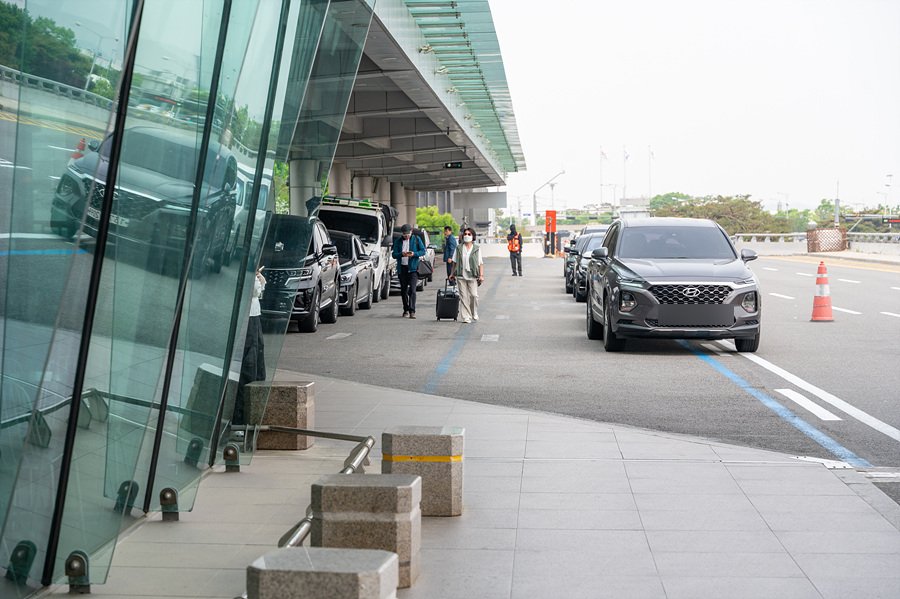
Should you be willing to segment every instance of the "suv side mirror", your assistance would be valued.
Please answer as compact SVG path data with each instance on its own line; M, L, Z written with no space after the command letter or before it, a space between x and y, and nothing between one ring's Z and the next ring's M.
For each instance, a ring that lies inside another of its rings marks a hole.
M604 259L608 257L608 248L604 247L600 247L593 250L591 254L591 258L595 260L599 260Z
M392 234L389 234L385 235L381 242L381 246L384 247L391 247L393 242Z
M754 249L745 248L740 251L742 261L746 262L754 260L758 258L758 254Z
M323 255L337 255L338 253L337 247L333 244L325 244L322 248Z
M100 142L96 140L91 140L88 144L88 149L93 152L97 152L98 151L100 146Z

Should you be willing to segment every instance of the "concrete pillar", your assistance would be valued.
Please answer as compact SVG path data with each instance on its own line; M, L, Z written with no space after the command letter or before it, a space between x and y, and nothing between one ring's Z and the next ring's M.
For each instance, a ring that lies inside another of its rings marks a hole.
M386 429L382 436L382 473L411 474L422 477L422 495L421 508L423 516L461 516L463 503L463 465L464 429L459 427L397 426Z
M416 194L415 190L409 189L404 189L405 195L405 209L406 221L415 227L416 225Z
M367 176L355 176L353 180L352 199L369 199L373 197L373 187L374 181L373 177Z
M406 222L405 199L405 190L401 183L396 183L392 182L390 186L390 205L398 211L397 221L394 225L398 228Z
M349 198L351 193L351 173L347 168L345 163L335 162L332 166L329 176L329 195L341 197Z
M396 554L380 550L342 549L300 546L278 548L266 554L247 567L246 584L248 599L372 599L395 599L399 579L398 558Z
M391 191L391 185L387 178L381 177L376 179L374 186L374 192L373 199L377 202L384 204L390 205Z
M309 544L314 547L336 547L366 549L377 549L394 552L399 555L399 587L408 588L419 575L421 542L421 502L422 482L419 476L399 474L336 474L322 477L311 486L311 504L313 515Z
M318 178L320 161L314 160L291 159L289 163L289 171L290 185L289 189L290 205L290 215L309 216L311 209L316 209L320 201L321 184Z
M311 430L315 428L314 408L315 384L309 381L281 381L277 382L257 381L244 385L244 413L249 416L248 424L272 425ZM290 450L298 450L307 449L314 444L315 437L298 435L290 433L268 432L260 432L257 442L257 449Z

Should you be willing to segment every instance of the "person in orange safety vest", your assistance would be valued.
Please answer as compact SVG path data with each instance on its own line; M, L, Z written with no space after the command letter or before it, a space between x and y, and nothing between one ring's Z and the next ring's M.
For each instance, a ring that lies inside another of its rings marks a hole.
M521 234L517 232L515 224L510 224L510 231L507 237L508 243L508 249L510 253L510 260L512 268L512 276L522 276L522 238Z

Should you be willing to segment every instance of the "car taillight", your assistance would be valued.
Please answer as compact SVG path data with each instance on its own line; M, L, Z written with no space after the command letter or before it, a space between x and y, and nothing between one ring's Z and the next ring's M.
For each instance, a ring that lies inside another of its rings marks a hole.
M637 303L635 298L631 292L622 292L620 297L619 308L620 312L629 312L636 307Z
M748 312L757 312L757 295L755 291L754 292L750 292L744 295L742 299L741 305L743 309Z

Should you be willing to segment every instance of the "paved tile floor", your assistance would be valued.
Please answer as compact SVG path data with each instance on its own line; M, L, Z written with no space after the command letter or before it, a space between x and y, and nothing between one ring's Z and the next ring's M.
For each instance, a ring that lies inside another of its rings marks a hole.
M380 472L380 435L385 427L396 425L448 425L465 427L464 514L458 518L423 518L421 575L411 588L399 591L399 599L477 598L703 599L900 598L900 508L853 470L833 469L785 455L661 433L281 372L280 379L316 380L316 428L374 436L377 440L369 472ZM94 595L129 599L169 597L231 598L243 594L246 565L275 547L280 536L305 514L310 484L323 474L338 472L353 444L319 439L311 450L292 452L260 451L240 473L209 472L200 485L195 509L171 524L154 513L119 542L107 584L93 586Z

